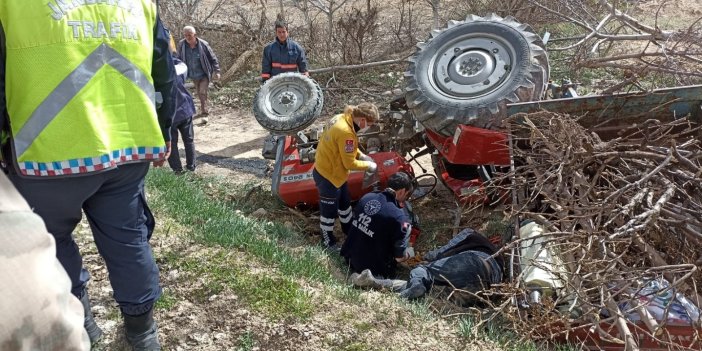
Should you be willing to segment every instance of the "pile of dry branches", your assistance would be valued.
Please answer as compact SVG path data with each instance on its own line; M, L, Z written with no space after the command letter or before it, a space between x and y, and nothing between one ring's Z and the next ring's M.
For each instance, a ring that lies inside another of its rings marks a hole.
M702 147L697 126L685 119L667 123L651 120L623 131L616 139L604 141L577 123L576 119L555 113L541 112L534 114L513 116L508 122L515 145L513 152L518 164L510 176L512 191L527 195L513 206L513 216L538 222L544 229L542 236L546 247L562 259L566 271L553 272L565 285L555 295L525 309L526 303L506 304L502 307L517 331L524 336L554 338L579 328L593 328L602 339L625 344L627 349L637 349L635 334L646 334L670 345L675 343L667 340L662 327L666 321L656 320L637 299L647 282L666 280L670 285L658 293L679 292L699 307L702 300L696 285L702 281L702 275L697 267L701 261L702 232ZM515 301L524 301L525 289L521 277L516 277L510 287ZM643 323L634 327L625 320L631 313L638 313ZM507 252L514 247L516 254L523 243L518 240L506 246ZM608 332L600 327L600 321L617 327Z

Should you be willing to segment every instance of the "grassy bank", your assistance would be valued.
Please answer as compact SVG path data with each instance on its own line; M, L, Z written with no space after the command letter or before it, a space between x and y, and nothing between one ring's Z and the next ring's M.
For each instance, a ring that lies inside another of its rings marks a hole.
M318 329L341 330L301 349L348 350L410 350L412 345L426 345L425 350L454 349L477 350L530 350L543 349L530 342L519 342L514 335L509 336L490 326L476 331L469 319L459 317L441 318L441 308L431 299L414 302L403 301L391 294L353 289L344 282L345 269L339 257L327 254L296 229L294 216L289 215L266 190L254 184L236 185L223 179L205 178L191 174L176 176L170 171L157 169L149 173L147 184L148 202L158 218L160 234L174 242L155 250L163 276L169 277L164 283L164 294L156 307L164 315L190 304L208 306L225 296L234 295L235 304L217 312L230 319L234 309L247 309L260 318L285 327L306 324L316 325ZM266 346L265 338L247 329L236 336L241 350L265 349L276 350L276 346ZM268 213L259 219L251 214L260 207Z

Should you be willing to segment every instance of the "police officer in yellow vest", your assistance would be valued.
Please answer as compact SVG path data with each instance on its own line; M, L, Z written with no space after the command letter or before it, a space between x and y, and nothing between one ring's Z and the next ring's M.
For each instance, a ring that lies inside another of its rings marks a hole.
M89 221L97 248L105 261L116 300L123 315L127 339L135 350L160 350L158 334L152 308L161 293L158 269L148 242L155 223L144 197L144 178L152 160L155 166L161 166L169 153L175 75L169 50L168 36L157 16L156 4L151 0L90 1L34 0L0 1L0 123L3 163L10 179L35 211L45 221L48 231L55 237L58 258L71 279L73 293L83 302L86 328L93 344L101 335L101 331L93 319L86 287L90 275L83 267L79 249L72 237L72 232L81 219L81 208Z

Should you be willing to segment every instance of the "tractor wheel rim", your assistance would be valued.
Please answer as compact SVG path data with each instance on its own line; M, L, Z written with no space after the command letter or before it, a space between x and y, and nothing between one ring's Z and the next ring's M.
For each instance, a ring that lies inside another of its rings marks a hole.
M294 85L285 85L274 88L271 92L268 100L270 104L270 108L273 113L277 115L288 115L296 111L301 107L305 100L305 94L302 89Z
M466 99L484 95L499 88L505 81L511 70L514 54L514 49L508 44L498 38L485 34L472 34L468 37L464 36L442 46L433 57L429 74L432 84L445 95L453 98Z

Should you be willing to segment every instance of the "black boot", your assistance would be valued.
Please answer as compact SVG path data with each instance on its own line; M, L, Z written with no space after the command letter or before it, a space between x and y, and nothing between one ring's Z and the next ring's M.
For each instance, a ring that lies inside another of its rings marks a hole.
M158 337L158 332L157 325L153 317L153 308L147 312L141 315L133 316L122 313L124 320L125 331L127 339L133 350L138 351L157 351L161 349Z
M84 327L88 334L90 341L91 345L93 345L101 338L103 333L95 321L91 310L89 298L87 291L88 290L84 290L82 296L80 300L83 306L84 312Z

